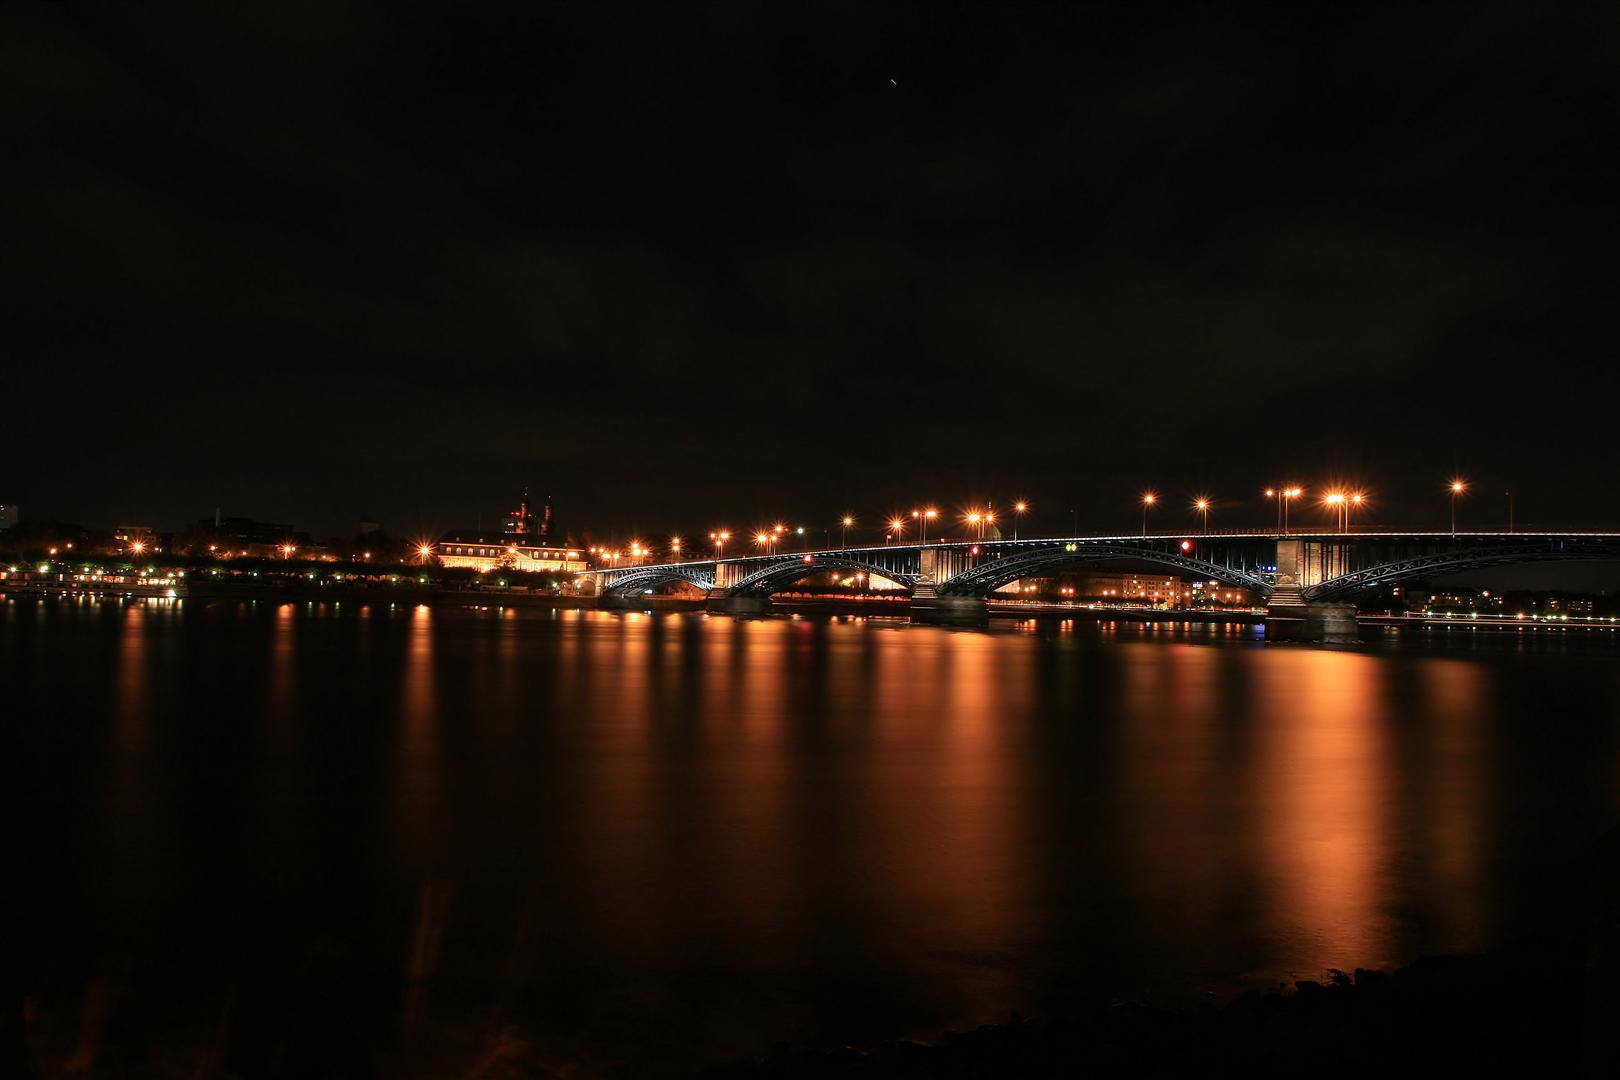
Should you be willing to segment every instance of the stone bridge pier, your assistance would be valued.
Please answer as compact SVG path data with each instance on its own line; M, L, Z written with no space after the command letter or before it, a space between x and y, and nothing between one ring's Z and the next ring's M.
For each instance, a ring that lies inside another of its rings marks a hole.
M1277 541L1275 586L1268 600L1265 624L1267 639L1345 641L1357 639L1358 634L1357 611L1353 604L1307 601L1305 591L1345 572L1348 566L1348 553L1341 543L1311 541L1305 538L1283 537Z
M913 621L941 623L976 624L988 621L988 603L983 597L939 594L940 587L969 568L973 562L968 550L960 547L948 548L923 547L919 553L920 571L911 599L910 616Z
M766 614L772 609L770 595L742 594L735 591L738 583L746 574L745 564L721 562L716 565L716 578L714 586L709 592L705 604L707 610L727 614Z

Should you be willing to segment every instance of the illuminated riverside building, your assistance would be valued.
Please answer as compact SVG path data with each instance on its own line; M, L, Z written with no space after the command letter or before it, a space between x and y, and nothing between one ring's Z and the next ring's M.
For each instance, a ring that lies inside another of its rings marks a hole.
M538 519L531 509L526 490L517 509L506 515L502 531L498 534L460 532L447 534L433 545L433 554L445 568L469 568L482 572L504 569L534 572L580 572L589 567L584 550L551 541L552 507L548 498Z
M433 547L433 555L447 568L470 568L483 572L501 569L532 571L578 572L589 568L583 549L549 545L542 538L518 534L502 534L487 536L465 533L451 533L440 539Z

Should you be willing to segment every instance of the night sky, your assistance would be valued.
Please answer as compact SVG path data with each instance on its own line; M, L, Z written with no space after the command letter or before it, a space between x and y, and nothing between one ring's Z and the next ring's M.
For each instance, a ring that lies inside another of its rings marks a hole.
M1620 22L1610 5L1405 5L1333 12L1325 5L710 4L345 5L283 2L261 5L7 5L0 26L4 161L5 420L0 495L29 517L178 526L215 508L339 536L366 510L401 533L493 522L523 485L554 496L564 528L627 537L783 520L820 527L848 508L873 525L889 510L1028 496L1048 527L1137 528L1136 492L1157 488L1173 528L1194 491L1219 499L1214 525L1268 521L1260 489L1275 481L1359 481L1390 524L1443 525L1448 475L1474 480L1463 522L1500 523L1513 487L1521 521L1620 523L1615 353Z

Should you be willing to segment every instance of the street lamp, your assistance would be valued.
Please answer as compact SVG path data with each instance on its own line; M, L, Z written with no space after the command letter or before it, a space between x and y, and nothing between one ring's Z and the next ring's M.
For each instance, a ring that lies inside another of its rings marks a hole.
M983 533L982 528L983 515L979 512L975 511L970 511L965 515L965 519L971 530L977 538L982 538Z
M1347 502L1347 496L1341 492L1332 492L1325 495L1323 499L1323 504L1332 510L1334 518L1334 525L1337 530L1342 532Z
M922 546L927 544L926 531L928 522L937 518L938 514L937 509L930 508L923 510L912 510L912 517L918 521L920 529L919 542Z
M1022 500L1019 500L1013 504L1013 511L1015 515L1014 524L1014 540L1017 541L1019 534L1019 525L1021 517L1028 511L1028 503Z
M840 548L847 548L847 532L849 528L853 526L855 520L853 515L846 513L840 518L841 532L841 539Z
M1288 526L1288 502L1303 495L1304 488L1296 486L1287 488L1282 491L1283 503L1282 530L1286 535Z
M731 534L727 531L712 531L709 536L714 545L716 561L720 560L725 543L731 538Z
M895 517L890 520L888 524L888 528L885 534L885 542L886 544L902 535L905 525L905 520L900 517Z
M679 535L670 537L669 546L672 557L678 561L681 555L682 549L682 541Z
M1451 532L1454 536L1457 532L1456 523L1456 507L1458 497L1468 490L1467 481L1461 478L1453 478L1449 484L1451 519Z
M1208 517L1211 506L1210 500L1206 497L1200 497L1194 499L1193 508L1200 514L1202 523L1202 532L1208 534Z
M1142 512L1142 526L1141 535L1146 538L1147 532L1147 521L1149 509L1156 505L1157 499L1156 493L1150 491L1142 494L1141 498Z
M1277 503L1277 525L1279 534L1286 535L1287 531L1287 507L1288 501L1303 494L1303 488L1295 486L1283 488L1265 488L1264 495L1269 499L1275 499Z

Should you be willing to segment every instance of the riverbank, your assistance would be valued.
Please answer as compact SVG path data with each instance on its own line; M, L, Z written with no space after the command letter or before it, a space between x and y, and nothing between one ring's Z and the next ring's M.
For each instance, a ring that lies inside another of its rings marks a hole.
M769 1058L715 1067L698 1074L708 1080L790 1080L856 1077L1062 1077L1096 1075L1281 1076L1454 1075L1477 1068L1484 1075L1613 1075L1612 1016L1601 1015L1615 999L1594 997L1579 959L1555 949L1528 947L1492 957L1426 957L1392 973L1357 970L1268 992L1253 991L1223 1006L1181 1012L1144 1003L1055 1003L1048 1015L947 1034L933 1045L900 1040L869 1048L803 1049L780 1047Z
M1608 1077L1620 1074L1620 826L1598 838L1589 863L1571 878L1587 899L1572 904L1570 925L1489 955L1424 957L1390 973L1379 970L1330 971L1322 981L1307 980L1244 994L1227 1003L1190 1010L1058 993L1045 1003L1041 1015L944 1035L934 1043L897 1040L866 1048L778 1048L767 1058L715 1066L698 1074L706 1080L816 1080L852 1077L1066 1077L1082 1075L1317 1076L1515 1075Z

